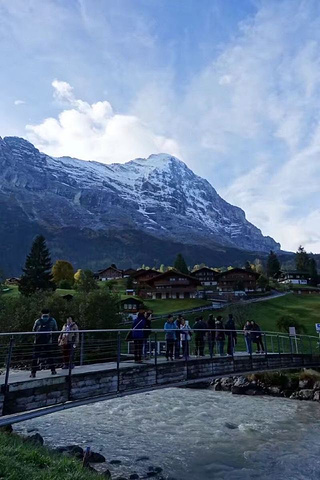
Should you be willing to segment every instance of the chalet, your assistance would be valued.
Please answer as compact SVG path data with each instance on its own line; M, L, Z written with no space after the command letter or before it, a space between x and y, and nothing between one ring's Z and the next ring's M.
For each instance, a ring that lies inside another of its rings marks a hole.
M97 276L98 280L103 281L113 280L116 279L123 278L123 270L118 269L114 264L107 268L99 271L96 276Z
M257 280L259 277L261 275L253 271L246 270L239 268L235 268L224 272L220 273L218 277L218 291L223 292L231 292L240 291L251 292L257 290Z
M137 270L132 276L134 285L135 284L142 285L144 284L154 277L160 274L160 272L152 269L139 269L141 270Z
M141 300L133 297L129 297L119 302L120 308L123 313L136 313L140 310L142 310L146 308Z
M218 275L219 277L219 272L217 272L207 267L203 267L192 272L192 276L193 276L198 279L203 286L213 286L217 285Z
M291 272L282 272L278 280L279 282L280 283L285 284L306 285L309 283L310 275L309 273L305 272L289 271Z
M199 280L192 276L184 274L175 270L170 270L166 272L153 277L147 282L148 290L146 290L148 296L152 297L152 299L177 299L196 298L197 294L197 288L200 284Z
M123 271L123 277L126 278L133 276L137 271L137 270L130 268L129 268Z

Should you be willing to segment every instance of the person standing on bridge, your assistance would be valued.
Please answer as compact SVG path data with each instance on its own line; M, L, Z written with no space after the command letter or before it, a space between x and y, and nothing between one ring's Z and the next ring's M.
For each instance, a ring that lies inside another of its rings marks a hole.
M166 342L166 358L168 362L170 358L172 361L174 358L174 348L177 337L176 330L176 324L174 323L174 319L172 315L169 315L166 322L164 326Z
M207 324L208 328L208 342L210 357L215 356L214 349L216 338L215 323L215 319L213 315L214 314L210 314L208 318Z
M196 323L194 324L193 328L195 331L195 338L196 356L205 356L204 352L205 344L205 338L207 331L208 326L207 325L202 316L200 316L200 317L196 319Z
M41 358L46 360L48 365L51 370L52 376L57 374L55 367L54 361L53 342L53 337L52 332L58 331L57 323L55 319L50 316L50 311L47 309L43 309L42 312L41 317L35 321L33 328L33 332L38 332L35 336L33 357L30 377L35 378L38 367L39 359Z
M63 364L62 369L68 369L70 364L70 360L72 356L73 349L76 348L77 344L79 343L79 339L78 326L71 315L69 315L66 322L63 326L61 333L58 340L58 345L62 348ZM73 368L73 365L70 366Z
M152 316L153 313L152 310L147 310L145 313L145 319L146 321L144 329L143 351L143 355L145 359L146 360L150 359L151 351L151 343L149 339L151 334L151 330Z
M134 342L134 359L136 363L141 363L142 361L142 354L144 337L145 333L146 321L146 317L144 312L139 312L139 313L136 318L133 322L132 329L132 338Z
M229 314L228 319L228 320L225 325L226 334L228 339L227 348L227 354L231 356L235 355L234 354L235 346L237 342L237 334L234 320L232 314Z
M247 321L245 325L243 330L246 344L247 352L248 354L252 355L252 332L253 328L251 322L249 321Z
M256 349L256 353L260 353L262 354L265 352L264 347L264 345L262 339L262 335L260 326L254 321L251 321L252 329L252 338L253 342L255 342L257 346Z
M224 353L225 335L223 323L222 318L222 316L218 316L216 322L215 326L216 328L216 339L218 350L221 357L222 355L223 357Z
M179 332L181 325L184 320L183 316L180 314L179 313L178 317L175 322L176 327L177 331L176 333L175 350L175 359L180 359L180 343L183 339L180 334Z
M191 329L188 322L182 316L180 327L182 343L183 358L188 359L189 357L189 343L191 339L192 333Z

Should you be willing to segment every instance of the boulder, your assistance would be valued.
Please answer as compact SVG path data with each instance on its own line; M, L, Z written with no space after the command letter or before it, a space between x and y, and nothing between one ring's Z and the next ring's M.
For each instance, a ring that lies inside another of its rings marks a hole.
M313 400L316 401L320 401L320 391L318 390L314 392Z
M77 458L82 459L84 454L84 453L83 449L80 446L76 445L72 445L64 447L59 447L55 450L57 451L63 454L65 455L63 456L68 456Z
M11 424L8 425L0 427L0 432L2 433L6 433L11 434L13 432L13 428Z
M314 394L314 393L313 389L302 389L302 390L295 392L290 396L291 399L308 400L313 400Z
M313 382L312 379L302 379L304 380L299 380L299 389L302 390L311 388L313 386Z
M313 389L316 390L320 390L320 382L319 380L315 382L313 386Z
M89 461L89 463L104 463L106 461L105 457L101 454L97 452L93 452L93 450L90 454Z
M222 392L223 391L231 391L231 389L234 383L234 380L232 378L228 377L224 378L222 378L220 383Z
M112 479L111 474L112 473L108 470L105 470L105 471L101 473L101 476L106 478L107 479L111 480Z
M111 460L109 463L112 465L120 465L121 464L121 460Z
M269 386L271 387L267 387L266 393L273 396L281 396L282 394L280 387L274 386Z
M34 435L27 437L28 441L36 445L41 445L41 447L44 443L44 440L42 436L38 433L35 433Z

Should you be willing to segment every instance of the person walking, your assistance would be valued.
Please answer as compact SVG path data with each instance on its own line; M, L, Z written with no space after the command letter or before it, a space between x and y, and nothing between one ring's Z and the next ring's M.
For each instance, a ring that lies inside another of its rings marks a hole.
M146 360L150 358L151 352L151 347L150 343L149 338L151 334L151 329L152 315L153 311L149 310L145 312L145 321L146 319L144 331L143 350L143 355Z
M58 331L57 323L55 319L50 316L50 311L47 309L43 309L41 313L41 317L35 321L32 332L38 332L35 336L33 357L30 377L35 378L38 367L39 361L41 359L45 359L51 371L52 376L57 374L54 361L53 338L52 332Z
M175 352L175 359L177 359L181 358L180 355L180 348L181 336L179 332L181 324L184 319L182 315L180 314L179 313L178 317L175 322L176 327L177 331L176 333Z
M250 321L247 321L245 325L243 330L246 344L247 352L248 354L252 355L252 326Z
M215 319L213 315L214 314L210 314L208 318L207 324L208 328L208 342L210 358L211 357L215 355L214 350L215 343L216 339L215 323Z
M228 314L228 320L225 325L225 328L228 341L227 344L227 355L233 356L234 354L235 346L237 342L237 334L234 320L232 314Z
M252 339L256 344L256 352L257 354L262 353L262 354L265 353L264 345L262 339L262 334L260 326L254 321L251 321L252 329Z
M182 341L182 347L183 357L186 359L190 358L189 357L189 346L192 334L192 332L188 321L183 318L182 318L180 326L181 336L180 334Z
M174 319L172 315L169 315L166 322L164 326L166 342L166 358L168 362L170 358L173 362L174 352L174 348L177 337L176 332L176 324L174 323Z
M225 335L222 317L218 315L215 326L216 328L216 340L220 356L223 356L224 354Z
M195 338L196 356L205 356L204 352L205 344L205 338L207 331L207 325L204 321L202 316L196 319L196 322L193 327L193 330L195 330Z
M146 321L145 312L139 312L135 320L133 321L132 328L131 336L134 342L134 361L137 363L142 363L142 353L144 337L144 330L146 325Z
M73 349L78 345L79 339L78 326L74 320L73 316L69 315L66 322L63 326L61 333L58 339L58 345L62 348L63 364L62 369L68 369L70 365L70 360L72 356ZM74 365L72 363L71 368L74 368Z

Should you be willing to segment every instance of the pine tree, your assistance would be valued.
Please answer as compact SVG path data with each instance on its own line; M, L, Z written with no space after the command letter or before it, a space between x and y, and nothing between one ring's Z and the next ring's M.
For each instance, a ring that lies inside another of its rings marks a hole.
M280 263L276 254L271 250L268 256L267 263L267 275L269 278L273 278L274 277L278 274L280 273L280 267L281 269Z
M303 247L300 245L295 255L296 268L298 272L309 272L310 266L310 260L309 256Z
M53 291L56 287L51 273L52 265L49 251L46 245L45 239L42 235L38 235L35 239L32 245L31 250L26 259L25 267L23 270L23 274L20 281L19 290L23 295L31 295L38 291Z
M248 271L251 271L252 270L252 266L250 262L248 261L246 261L245 264L244 269Z
M175 262L174 263L174 268L180 272L185 274L189 274L189 271L187 265L183 256L179 253L176 258Z
M318 275L316 260L314 258L310 258L309 266L310 278L310 284L313 286L317 286L319 278Z

